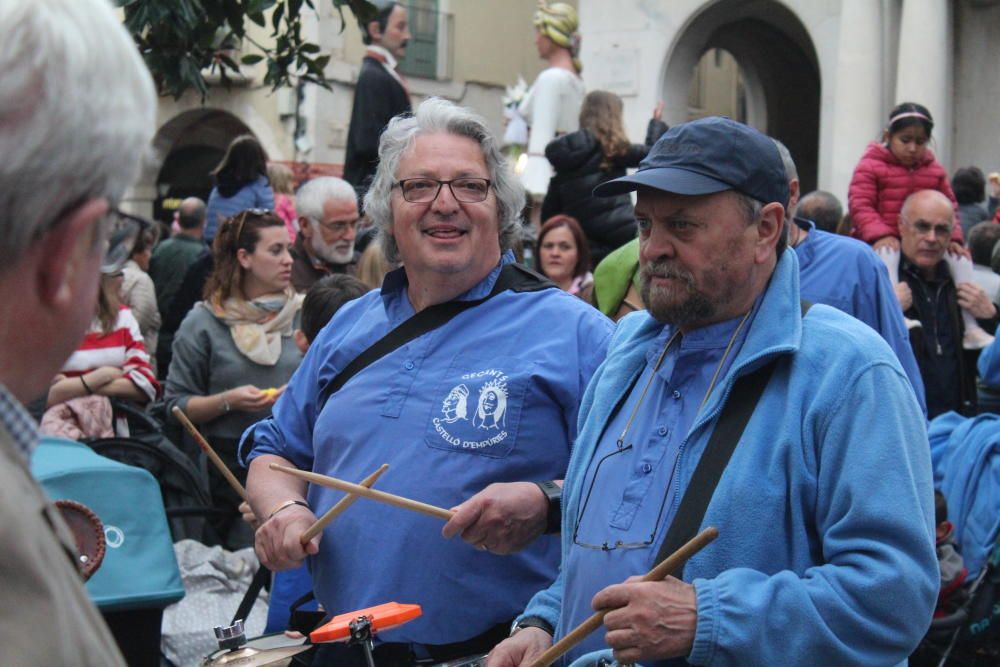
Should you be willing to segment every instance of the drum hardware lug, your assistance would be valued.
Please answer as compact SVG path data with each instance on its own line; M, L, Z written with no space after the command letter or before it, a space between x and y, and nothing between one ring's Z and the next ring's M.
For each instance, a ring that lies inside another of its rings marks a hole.
M366 616L361 616L349 623L350 637L349 644L360 644L364 652L368 667L375 667L373 652L373 642L372 619Z
M214 626L214 632L219 645L220 649L236 650L247 643L243 620L237 619L232 625L226 626Z

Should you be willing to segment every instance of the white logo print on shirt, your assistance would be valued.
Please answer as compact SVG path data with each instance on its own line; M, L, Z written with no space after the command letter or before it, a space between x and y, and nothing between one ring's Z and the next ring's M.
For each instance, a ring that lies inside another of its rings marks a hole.
M504 426L508 400L507 375L495 368L462 375L463 382L451 388L442 401L441 416L433 419L435 430L444 441L455 447L466 449L479 449L491 447L503 441L509 435ZM478 389L475 407L470 423L469 406L469 397ZM488 434L487 439L479 439Z

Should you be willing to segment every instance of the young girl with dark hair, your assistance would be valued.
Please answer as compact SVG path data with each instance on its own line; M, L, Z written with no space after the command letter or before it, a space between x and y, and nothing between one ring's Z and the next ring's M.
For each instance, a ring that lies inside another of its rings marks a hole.
M920 104L905 102L893 108L881 143L870 144L856 168L849 188L848 202L854 235L872 245L886 263L894 285L899 283L900 248L900 213L908 196L922 190L936 190L947 196L956 210L958 205L945 170L927 147L934 125L930 112ZM950 237L950 250L945 255L954 283L973 282L973 268L967 252L962 246L962 229L956 214ZM971 314L963 309L964 335L963 346L967 349L982 349L994 339L982 329ZM911 328L919 323L909 319L906 324Z

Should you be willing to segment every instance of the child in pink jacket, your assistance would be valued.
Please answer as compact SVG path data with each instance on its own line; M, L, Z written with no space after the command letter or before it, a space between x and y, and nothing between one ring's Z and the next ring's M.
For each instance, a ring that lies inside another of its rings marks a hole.
M946 171L927 147L933 128L933 119L926 107L915 103L902 103L892 110L882 143L871 143L856 167L849 187L848 205L855 236L870 244L887 264L894 284L899 282L898 271L900 251L900 213L907 196L921 190L936 190L946 195L957 209L957 203ZM955 283L973 282L973 265L962 245L962 231L956 215L951 235L950 251L945 255ZM981 329L973 316L963 310L965 333L963 345L966 349L980 349L992 342L994 338ZM907 321L908 327L919 326L919 322Z

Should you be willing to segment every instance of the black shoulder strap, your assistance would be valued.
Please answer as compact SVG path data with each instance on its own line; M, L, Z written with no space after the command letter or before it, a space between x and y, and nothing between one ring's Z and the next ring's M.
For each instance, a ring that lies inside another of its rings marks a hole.
M719 481L772 375L776 361L772 361L753 372L742 376L736 380L729 398L724 406L711 436L685 492L675 517L660 548L655 562L659 563L695 536L700 526ZM800 304L803 319L812 304L804 299ZM683 574L683 567L672 575L680 579Z
M491 292L484 298L466 301L452 301L428 307L402 323L366 349L347 365L336 377L320 388L317 402L319 411L331 395L341 389L352 377L371 364L411 341L445 324L459 314L485 302L503 291L530 292L556 287L548 279L515 262L503 266Z

